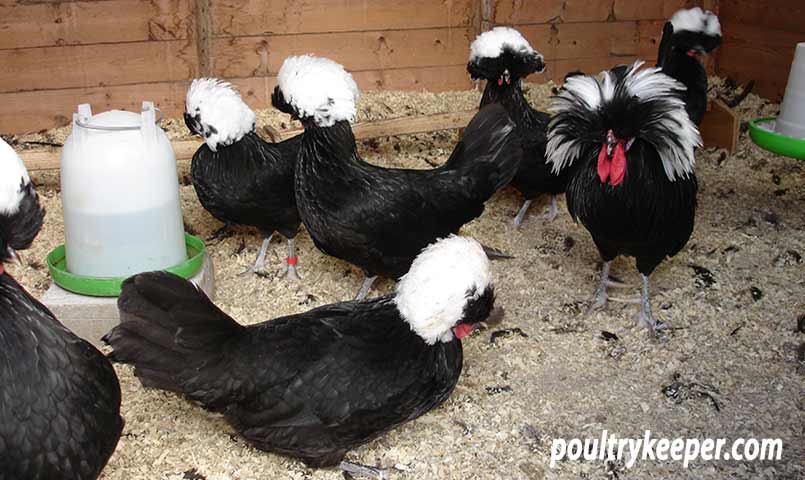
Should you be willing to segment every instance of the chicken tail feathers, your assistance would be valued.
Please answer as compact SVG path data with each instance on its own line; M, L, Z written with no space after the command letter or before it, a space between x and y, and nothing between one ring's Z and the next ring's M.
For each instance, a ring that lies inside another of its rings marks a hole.
M205 370L219 368L230 345L244 333L245 329L216 307L204 293L189 281L167 272L147 272L130 277L123 283L118 305L122 322L101 339L114 349L109 355L111 361L135 365L135 373L143 385L185 394L213 409L215 399L193 394L207 389L197 384L205 377Z
M479 180L476 193L483 197L487 198L510 182L519 169L522 156L522 143L515 124L500 104L491 104L482 108L473 118L465 130L463 138L443 168L462 171Z

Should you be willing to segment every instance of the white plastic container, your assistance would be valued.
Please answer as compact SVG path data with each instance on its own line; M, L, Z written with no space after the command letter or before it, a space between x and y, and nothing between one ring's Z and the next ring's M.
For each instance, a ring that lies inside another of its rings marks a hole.
M73 114L73 129L63 148L61 159L61 188L64 218L66 267L73 274L96 277L122 277L145 271L164 269L185 261L187 257L179 195L175 155L166 134L156 124L155 108L152 102L143 102L141 113L113 110L93 116L89 104L78 105L78 113Z
M805 139L805 42L797 44L781 109L781 112L776 121L775 132L792 138Z

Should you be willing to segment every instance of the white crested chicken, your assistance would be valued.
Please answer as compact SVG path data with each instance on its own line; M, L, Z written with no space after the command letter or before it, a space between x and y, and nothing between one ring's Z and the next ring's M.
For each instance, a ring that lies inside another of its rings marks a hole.
M134 372L144 386L177 392L211 410L220 412L234 428L256 448L302 459L308 465L319 468L340 466L346 472L378 472L374 469L341 461L347 452L439 406L449 397L459 379L463 360L461 339L493 312L495 296L487 257L480 244L470 238L450 236L425 248L399 283L394 294L363 301L348 301L319 307L309 311L247 326L240 325L214 305L201 290L188 281L165 272L142 273L125 280L119 302L122 322L103 338L113 349L110 357L115 361L134 365Z
M668 325L657 321L652 313L649 294L649 276L664 259L678 253L687 242L693 231L696 207L697 183L694 171L694 149L702 144L699 132L686 113L684 99L685 87L656 68L640 69L641 62L604 72L598 77L579 75L568 78L563 89L555 98L553 107L554 115L549 127L548 158L556 171L572 168L566 196L569 213L590 232L604 263L593 307L607 304L610 264L617 255L634 256L642 279L639 324L652 329L659 329Z

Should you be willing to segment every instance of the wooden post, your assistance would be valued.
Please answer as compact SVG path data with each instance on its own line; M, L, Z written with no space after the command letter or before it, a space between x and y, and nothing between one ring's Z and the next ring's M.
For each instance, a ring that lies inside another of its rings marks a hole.
M208 77L212 75L212 64L211 41L210 37L211 29L210 6L210 0L195 0L196 45L197 49L198 67L198 75Z
M494 0L480 0L481 14L481 22L480 26L482 32L490 29L494 27Z
M495 0L479 0L479 21L476 27L476 36L491 29L495 26L494 19ZM485 85L484 80L473 80L474 88L482 92ZM462 127L459 131L459 138L463 138L464 129Z

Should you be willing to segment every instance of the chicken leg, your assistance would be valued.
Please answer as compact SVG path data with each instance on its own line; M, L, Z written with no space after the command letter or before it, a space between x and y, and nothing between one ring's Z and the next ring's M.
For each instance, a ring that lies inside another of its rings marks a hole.
M526 213L533 200L529 199L525 200L522 206L514 218L513 225L517 228L521 226L525 217Z
M377 276L370 276L372 277L367 276L364 281L362 285L355 298L355 300L361 301L361 300L365 299L369 292L374 282L377 278Z
M243 275L250 273L255 273L259 272L263 270L265 266L265 259L267 250L270 242L273 236L273 233L267 237L264 237L260 250L253 266L241 273Z
M298 260L295 254L295 238L288 238L288 256L286 260L287 264L286 276L287 280L292 281L300 281L301 279L298 275L296 267Z
M605 307L610 299L608 292L608 287L617 288L627 288L633 286L614 279L609 276L612 260L604 262L600 275L599 284L596 290L591 304L587 311L588 314L595 310ZM614 297L610 300L621 302L632 303L638 303L633 301Z
M543 220L545 222L549 222L553 220L559 213L557 195L551 195L551 200L549 208L547 212L536 216L536 218Z
M601 269L599 284L595 292L592 303L588 309L588 313L600 308L603 308L608 302L608 295L607 290L611 265L612 261L605 261Z
M642 280L641 309L638 318L638 324L655 332L661 330L669 329L672 326L666 322L657 321L654 317L651 309L649 289L649 278L647 275L641 274Z

